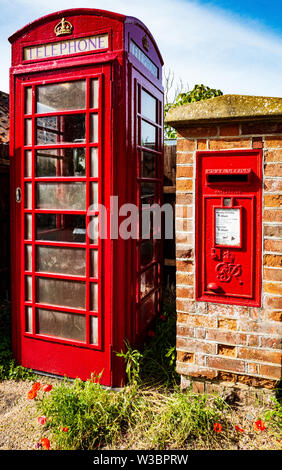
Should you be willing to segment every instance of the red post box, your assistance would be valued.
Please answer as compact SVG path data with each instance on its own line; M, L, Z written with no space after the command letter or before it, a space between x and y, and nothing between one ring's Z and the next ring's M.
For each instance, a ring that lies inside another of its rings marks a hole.
M197 152L196 199L196 284L197 300L222 303L255 306L261 306L261 230L262 205L261 200L262 176L262 159L261 150L248 150L240 151L201 152Z
M132 345L140 342L159 309L161 293L160 242L151 235L143 241L141 223L136 237L123 237L114 229L115 236L101 236L101 227L110 227L112 220L125 215L124 205L129 203L140 208L143 203L161 203L162 176L163 124L162 58L151 33L139 20L110 12L90 9L72 9L51 14L35 21L17 32L9 39L12 44L12 65L10 71L11 134L12 288L13 346L18 363L35 370L62 376L90 378L91 374L103 372L101 382L105 385L118 387L124 380L123 361L114 354L123 347L125 337Z

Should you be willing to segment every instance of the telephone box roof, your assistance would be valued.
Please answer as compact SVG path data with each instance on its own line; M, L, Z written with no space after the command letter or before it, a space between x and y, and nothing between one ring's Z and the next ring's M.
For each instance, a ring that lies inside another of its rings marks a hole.
M124 23L128 23L135 24L142 28L150 38L155 48L160 60L161 64L163 65L163 60L161 54L152 34L142 21L134 17L128 16L121 14L104 10L97 9L79 8L73 8L75 9L70 9L58 11L44 16L33 21L29 23L17 31L7 39L12 44L21 37L25 35L29 31L43 24L51 21L56 19L60 17L67 17L83 15L89 15L107 17Z

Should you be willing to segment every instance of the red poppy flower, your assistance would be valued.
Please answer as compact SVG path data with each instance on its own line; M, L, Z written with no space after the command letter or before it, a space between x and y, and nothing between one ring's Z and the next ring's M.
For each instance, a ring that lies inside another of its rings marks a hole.
M48 384L49 385L46 385L43 387L43 391L46 392L48 392L52 390L52 385Z
M43 449L48 450L50 449L50 443L49 439L45 438L42 438L41 441L40 441L43 447Z
M161 314L163 315L160 315L160 319L164 321L166 321L166 319L165 315Z
M214 423L214 431L218 433L222 431L222 425L219 423Z
M243 433L245 430L244 429L239 427L240 426L235 426L236 431Z
M36 391L32 389L32 390L29 391L27 397L29 399L33 399L37 396L37 392Z
M61 430L64 432L68 432L68 427L65 427L61 426Z
M42 425L46 424L47 421L47 417L45 416L42 416L38 417L38 423Z
M258 421L254 422L253 426L256 431L264 431L266 428L264 422L260 421L262 420L256 420Z
M41 385L39 382L37 382L33 384L32 389L32 390L36 391L36 392L40 389Z
M148 336L153 337L155 337L155 335L154 331L150 330L148 332Z

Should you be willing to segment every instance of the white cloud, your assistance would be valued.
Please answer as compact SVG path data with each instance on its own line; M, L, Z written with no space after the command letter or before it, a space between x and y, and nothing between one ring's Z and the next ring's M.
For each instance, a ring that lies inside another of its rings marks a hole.
M153 34L158 44L164 59L166 68L174 71L175 76L180 78L192 88L195 83L203 83L212 87L219 88L225 93L236 93L275 96L282 96L282 46L281 37L275 35L258 23L228 14L218 9L201 5L201 1L183 0L132 0L103 0L103 2L84 0L83 5L81 1L75 0L51 0L47 2L40 0L16 0L17 9L18 13L15 20L10 17L9 23L4 25L4 29L8 36L28 22L51 12L69 8L82 7L99 8L137 17L145 23ZM8 87L9 43L3 37L3 27L2 28L0 47L2 70L0 81L0 89L7 91ZM5 1L5 10L9 9Z

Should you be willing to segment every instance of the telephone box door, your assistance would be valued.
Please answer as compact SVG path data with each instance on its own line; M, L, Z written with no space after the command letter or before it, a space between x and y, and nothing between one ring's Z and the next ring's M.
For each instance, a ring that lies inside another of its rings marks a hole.
M107 159L110 152L110 118L111 114L110 91L110 65L100 67L85 68L77 72L38 74L26 79L17 78L16 91L20 108L16 116L16 153L17 165L20 170L16 206L21 206L20 216L21 260L17 274L18 285L23 287L20 294L20 322L21 364L32 369L71 377L90 378L92 373L103 373L103 383L110 385L111 339L107 300L107 296L102 295L106 285L110 289L110 269L105 273L103 267L107 259L107 242L98 237L99 203L107 204L110 189L103 183L107 176Z

